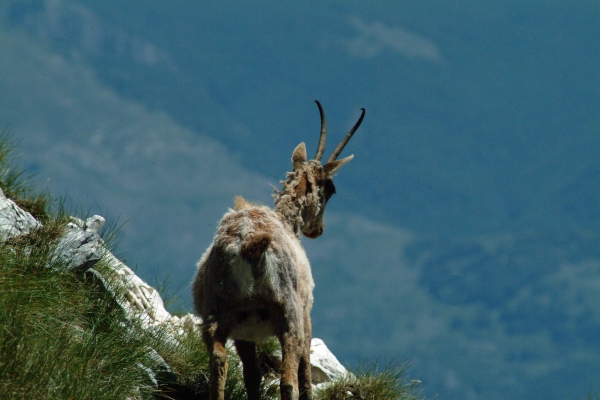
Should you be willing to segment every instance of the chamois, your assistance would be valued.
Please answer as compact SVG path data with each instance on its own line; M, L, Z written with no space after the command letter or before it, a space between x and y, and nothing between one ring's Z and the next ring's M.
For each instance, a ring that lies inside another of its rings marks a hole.
M288 173L281 191L275 190L275 209L253 204L238 196L234 199L234 210L230 209L222 218L213 241L197 264L198 269L192 287L195 310L203 318L202 337L210 356L210 400L223 400L227 370L226 339L232 338L243 365L243 377L249 400L259 399L262 374L257 359L256 344L274 336L278 338L282 351L280 390L282 400L312 399L310 352L312 333L310 316L313 300L314 283L309 262L300 241L301 233L310 238L316 238L323 233L324 225L323 219L326 203L335 192L332 176L344 165L352 159L353 155L337 160L338 156L363 120L365 113L363 108L360 118L334 151L325 164L321 165L326 139L326 121L321 104L316 101L321 116L321 131L317 152L314 160L307 160L305 143L298 144L292 155L292 172Z

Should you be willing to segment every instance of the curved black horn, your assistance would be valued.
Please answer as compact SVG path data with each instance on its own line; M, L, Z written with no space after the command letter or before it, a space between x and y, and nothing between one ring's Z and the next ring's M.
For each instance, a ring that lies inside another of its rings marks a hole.
M326 137L326 121L323 109L319 101L315 100L316 103L319 109L321 121L321 126L320 137L317 152L314 160L320 161L323 155L325 149Z
M361 124L366 112L364 108L361 108L362 113L358 120L351 130L350 130L346 136L340 143L336 148L328 160L328 162L336 160L339 155L342 151L347 143L359 127Z

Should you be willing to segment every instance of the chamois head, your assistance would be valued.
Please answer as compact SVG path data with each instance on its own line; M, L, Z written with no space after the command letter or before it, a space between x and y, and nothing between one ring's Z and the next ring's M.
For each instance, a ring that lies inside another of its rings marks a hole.
M316 101L321 116L321 129L320 138L316 155L313 160L307 160L307 155L305 143L300 143L292 153L292 172L288 173L286 181L282 181L283 187L282 191L276 191L275 199L276 209L288 220L297 236L301 232L308 238L317 238L323 233L324 225L323 219L326 203L335 192L335 188L332 178L341 167L354 158L353 154L337 161L337 158L349 140L359 127L365 115L365 111L363 107L360 118L336 148L325 164L321 166L321 159L325 150L326 134L326 120L321 104Z

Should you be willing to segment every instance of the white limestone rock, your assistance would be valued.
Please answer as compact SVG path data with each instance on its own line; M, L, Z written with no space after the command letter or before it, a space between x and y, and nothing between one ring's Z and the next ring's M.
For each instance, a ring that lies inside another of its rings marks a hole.
M191 314L182 317L172 316L165 308L164 303L157 290L145 282L140 278L128 267L111 253L107 252L105 256L109 266L114 270L117 275L113 278L118 280L118 284L125 289L125 297L121 303L122 307L130 313L139 317L146 327L163 325L173 334L182 334L199 328L202 319Z
M105 223L105 219L97 214L92 217L88 218L85 222L77 218L73 218L66 226L66 232L60 239L57 245L53 259L53 264L65 266L78 272L83 272L95 265L102 257L106 250L102 241L97 232Z
M347 370L338 360L332 352L328 349L323 340L314 337L311 342L310 358L311 364L311 375L313 385L336 381L350 374Z
M41 224L29 213L21 209L11 200L6 197L0 188L0 240L3 241L21 235L30 233L33 230L41 226Z

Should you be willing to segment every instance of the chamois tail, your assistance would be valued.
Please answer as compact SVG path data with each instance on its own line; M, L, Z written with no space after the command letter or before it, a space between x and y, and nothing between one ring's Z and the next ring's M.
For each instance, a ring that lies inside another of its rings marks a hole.
M272 239L265 233L251 233L242 242L240 252L241 256L251 265L253 275L255 279L263 275L264 272L260 260L267 249Z

